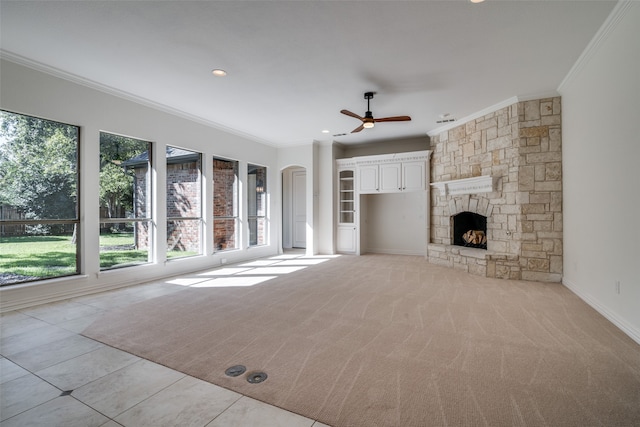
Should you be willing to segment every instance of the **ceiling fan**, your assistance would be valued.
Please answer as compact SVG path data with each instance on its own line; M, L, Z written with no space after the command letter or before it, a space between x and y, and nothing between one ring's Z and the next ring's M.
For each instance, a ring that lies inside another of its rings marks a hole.
M344 109L340 111L341 113L358 119L362 121L362 124L358 128L354 129L351 133L359 132L365 128L373 128L376 122L408 121L412 120L410 116L399 116L380 118L374 118L370 110L369 103L374 96L374 92L367 92L364 94L364 98L367 99L367 110L364 117L359 116L359 115L352 112Z

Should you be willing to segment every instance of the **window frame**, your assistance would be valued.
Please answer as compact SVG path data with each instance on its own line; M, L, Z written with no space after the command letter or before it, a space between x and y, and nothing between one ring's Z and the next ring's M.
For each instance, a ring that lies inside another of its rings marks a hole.
M269 245L268 208L268 168L263 165L248 163L247 168L247 225L248 247L259 247ZM257 177L255 183L252 187L250 176L253 170L258 170L260 169L264 170L263 182L258 182ZM256 222L256 230L255 239L256 243L252 243L253 239L252 226L252 221ZM258 194L262 194L262 206L258 206ZM254 203L256 207L256 214L251 214L251 207ZM263 227L263 233L261 242L260 225L262 219ZM262 211L262 216L258 213ZM252 196L255 197L252 202Z
M75 209L75 218L59 219L2 219L0 216L0 230L4 230L5 226L53 225L74 225L74 232L72 237L75 247L75 271L70 273L61 274L49 276L35 277L22 280L12 281L8 283L0 283L0 287L6 287L39 281L48 281L64 277L79 276L82 272L82 249L81 240L83 231L81 219L82 215L82 202L81 197L82 191L81 172L82 168L81 159L81 150L83 138L82 130L81 126L28 114L20 113L4 109L0 109L0 113L24 117L30 119L49 122L69 127L75 128Z
M140 224L147 223L147 258L146 262L135 262L115 265L108 267L102 267L102 259L99 260L101 272L109 271L124 268L151 264L154 259L154 244L156 236L153 217L154 207L154 188L153 157L155 146L154 142L147 140L107 131L99 131L99 154L102 155L102 134L109 134L118 137L130 139L146 143L147 147L146 151L147 155L146 165L147 169L145 180L146 187L145 192L145 217L139 217L134 213L138 210L135 202L136 184L134 177L133 190L134 196L133 207L134 217L121 217L113 218L99 217L99 227L103 224L112 224L133 223L135 228ZM100 177L98 177L98 183L100 190L102 187ZM99 168L101 173L102 167Z
M204 157L203 153L180 147L173 145L167 145L166 154L169 148L187 151L197 156L197 160L192 160L188 163L195 161L198 165L198 194L199 216L169 216L169 193L168 189L169 181L169 164L184 164L184 162L175 161L171 162L168 156L166 157L165 168L165 173L166 177L165 181L166 215L167 247L166 255L171 252L168 247L169 241L169 223L179 221L198 221L198 253L193 255L186 255L171 257L167 256L168 261L194 256L199 256L203 255L203 200L203 161ZM187 157L185 155L181 157Z
M240 211L240 161L221 157L213 155L212 164L213 198L212 197L213 207L212 215L213 221L213 252L218 253L228 251L237 250L241 248L240 240L241 236L240 231L241 218ZM217 216L215 214L216 188L217 190L216 179L216 174L215 161L220 161L229 163L233 165L234 175L233 192L232 196L233 200L232 216L225 215ZM219 249L219 244L216 240L216 221L228 221L233 219L234 225L234 247Z

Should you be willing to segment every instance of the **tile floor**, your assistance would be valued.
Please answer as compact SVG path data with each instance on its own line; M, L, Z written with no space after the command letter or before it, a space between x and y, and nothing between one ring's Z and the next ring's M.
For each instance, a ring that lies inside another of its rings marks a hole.
M98 426L112 427L121 426L206 426L210 427L251 426L321 427L326 425L197 379L79 335L95 318L108 310L117 310L126 305L186 289L166 281L96 294L7 313L1 316L0 345L0 427L48 426L81 427Z

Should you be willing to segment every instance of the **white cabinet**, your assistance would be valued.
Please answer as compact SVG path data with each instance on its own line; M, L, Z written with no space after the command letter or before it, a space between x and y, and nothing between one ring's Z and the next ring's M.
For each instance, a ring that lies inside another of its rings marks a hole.
M357 169L359 182L358 189L361 194L369 194L425 190L425 177L426 161L419 161L381 162L378 164L370 164L358 165Z
M425 174L425 161L402 162L402 191L417 191L426 189L425 184L426 179Z
M355 225L351 226L346 226L338 225L337 229L336 242L336 251L343 253L357 253L357 229Z
M379 166L379 186L380 192L397 192L402 191L402 172L401 174L402 167L402 163L386 163Z
M354 254L359 255L362 248L366 246L366 234L360 235L361 231L366 224L360 224L361 220L366 222L366 212L359 212L366 209L368 198L361 198L360 195L420 191L425 191L428 172L428 163L431 151L418 151L414 152L354 157L336 160L337 178L337 221L335 231L335 244L337 252Z
M362 165L357 168L358 174L358 187L359 193L364 194L376 193L379 192L379 177L378 179L379 165Z
M356 180L355 173L355 165L350 166L346 165L340 166L340 162L338 162L339 166L338 171L338 184L337 217L338 223L336 231L336 251L346 253L357 253L358 232L357 223L357 193L355 184Z

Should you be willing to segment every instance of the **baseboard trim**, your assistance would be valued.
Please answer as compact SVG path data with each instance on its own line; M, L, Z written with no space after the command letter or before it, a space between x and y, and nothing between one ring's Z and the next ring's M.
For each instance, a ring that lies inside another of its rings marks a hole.
M381 254L398 255L421 256L426 256L425 252L421 252L412 250L392 249L378 248L367 248L361 253L364 254L368 253L375 254Z
M577 286L569 280L563 277L562 284L602 315L637 343L640 344L640 330L639 330L632 326L612 312L591 295L583 291Z

